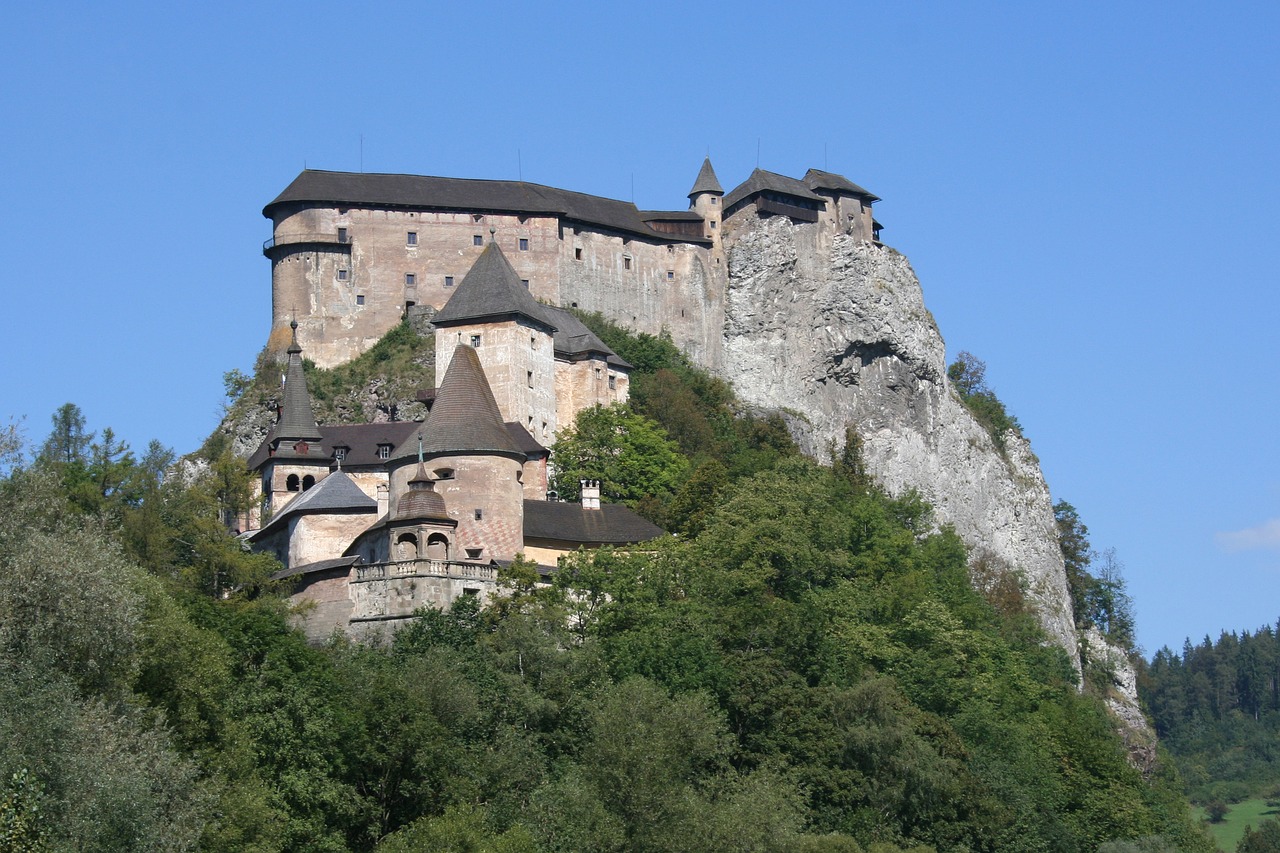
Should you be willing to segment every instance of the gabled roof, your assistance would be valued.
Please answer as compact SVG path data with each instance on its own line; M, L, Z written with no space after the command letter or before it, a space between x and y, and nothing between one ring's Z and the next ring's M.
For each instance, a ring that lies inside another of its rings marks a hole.
M805 173L804 182L813 190L824 189L847 193L863 197L872 202L882 200L862 187L854 183L841 175L811 168Z
M694 184L688 195L691 200L694 196L704 193L714 193L722 196L724 192L716 176L708 156L702 165Z
M664 535L665 531L637 514L627 506L618 504L602 504L599 509L586 509L581 504L548 501L524 500L524 535L526 540L548 540L573 546L584 545L632 544L652 540Z
M604 356L608 363L622 369L631 370L632 366L621 358L581 321L566 309L549 306L540 306L556 327L553 346L556 356L572 359L597 354Z
M264 216L271 218L276 207L292 203L305 203L402 208L419 210L492 211L554 215L662 242L682 242L679 237L655 231L643 223L633 203L518 181L482 180L396 174L355 173L304 170L281 194L263 209Z
M536 302L496 243L489 242L444 307L431 321L437 327L482 320L495 320L507 317L522 317L544 328L550 333L555 332L555 326L546 316L541 306Z
M360 562L362 558L358 556L349 556L315 562L291 568L284 569L271 575L271 580L278 580L300 575L311 574L330 570L341 569L349 570L351 566Z
M249 541L257 541L269 532L279 529L289 518L304 514L377 513L377 502L365 494L345 472L335 471L311 488L298 494L277 513L266 526L250 536Z
M437 390L436 400L422 428L423 438L422 451L427 457L478 453L508 455L523 460L527 456L511 438L502 419L491 389L474 348L461 344L456 347L447 371ZM420 452L416 432L410 436L390 454L392 461L416 456Z
M824 204L826 200L811 191L806 183L783 175L756 168L746 180L727 195L724 200L724 206L726 210L752 195L761 192L770 191Z

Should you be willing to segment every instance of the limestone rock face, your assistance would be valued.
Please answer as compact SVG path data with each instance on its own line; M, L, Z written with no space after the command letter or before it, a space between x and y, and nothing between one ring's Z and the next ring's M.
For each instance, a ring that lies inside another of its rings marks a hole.
M1136 684L1136 673L1128 656L1123 649L1109 643L1097 628L1091 626L1083 632L1082 643L1086 666L1104 681L1104 699L1117 724L1117 729L1127 749L1130 763L1145 774L1152 772L1156 764L1156 735L1140 706Z
M1030 598L1047 633L1079 667L1077 639L1049 491L1028 442L1012 433L1005 436L1006 452L1001 453L986 430L969 413L946 379L945 346L909 262L894 250L821 231L818 224L792 224L783 216L753 221L725 236L728 253L724 362L736 391L746 404L787 411L791 425L803 427L800 442L821 459L843 445L846 426L853 426L862 438L866 465L891 495L915 489L934 506L938 523L951 523L976 554L1024 573Z

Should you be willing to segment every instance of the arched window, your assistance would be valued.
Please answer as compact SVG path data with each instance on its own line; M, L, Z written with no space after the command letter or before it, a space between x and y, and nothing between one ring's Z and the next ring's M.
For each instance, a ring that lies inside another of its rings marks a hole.
M293 492L299 491L300 487L300 481L297 474L289 474L286 480L286 487L288 491Z
M448 559L448 543L447 539L443 534L435 533L428 538L427 545L427 559L444 561Z
M418 558L418 541L416 536L411 533L403 533L397 538L396 547L396 560L414 560Z
M315 485L315 479L313 475L305 475L302 480L302 490L304 491L308 490Z

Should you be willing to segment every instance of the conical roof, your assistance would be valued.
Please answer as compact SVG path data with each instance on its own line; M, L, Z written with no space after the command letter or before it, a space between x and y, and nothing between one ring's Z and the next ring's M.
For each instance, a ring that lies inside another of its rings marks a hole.
M435 402L423 427L422 453L426 456L485 454L504 454L523 460L526 455L515 443L506 428L474 347L461 344L455 348L451 362L437 391ZM396 460L417 456L419 452L419 440L416 434L406 439L393 453L391 458Z
M688 195L691 199L695 196L704 193L712 193L723 195L724 191L717 178L708 156L702 165L694 184Z
M274 439L281 443L300 441L319 442L321 437L311 406L302 359L302 350L297 339L298 322L294 319L291 323L292 336L290 345L287 350L288 360L283 399L278 420L274 430Z
M490 242L484 249L445 306L431 321L437 327L480 320L521 315L554 332L555 326L544 314L496 243Z

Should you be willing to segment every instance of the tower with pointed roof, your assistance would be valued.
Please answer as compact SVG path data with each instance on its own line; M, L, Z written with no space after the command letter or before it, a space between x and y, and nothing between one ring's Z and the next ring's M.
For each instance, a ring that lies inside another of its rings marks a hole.
M498 245L492 241L488 243L447 303L432 321L436 328L436 374L446 374L459 344L473 349L491 386L503 421L520 423L539 442L550 445L557 429L554 339L557 327L546 309L537 303Z
M302 350L297 337L298 324L294 320L291 324L291 340L287 350L287 362L282 398L277 414L277 420L266 441L268 457L260 469L261 478L262 508L268 516L276 513L300 492L308 490L329 473L329 456L321 445L321 434L314 417L302 361Z
M708 155L705 159L689 193L690 209L700 214L705 224L705 236L713 241L712 252L722 249L721 234L723 222L722 202L724 191L717 178Z
M456 538L450 542L450 551L456 558L477 560L510 559L523 548L523 471L527 453L515 441L505 425L476 349L465 343L455 347L420 437L413 435L390 453L390 506L400 509L415 490L411 488L416 474L426 472L449 517L456 523Z

